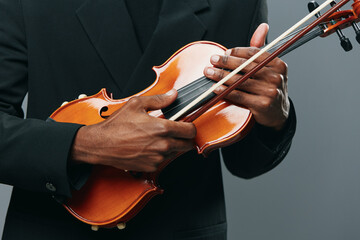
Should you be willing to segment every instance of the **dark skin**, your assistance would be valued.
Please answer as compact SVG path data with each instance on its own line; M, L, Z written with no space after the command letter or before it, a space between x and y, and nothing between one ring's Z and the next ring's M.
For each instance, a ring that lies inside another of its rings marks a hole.
M113 114L106 120L94 125L85 126L79 129L73 145L72 157L78 161L93 164L99 164L106 165L122 169L144 172L151 172L155 171L160 163L180 152L186 152L193 148L193 140L196 135L196 128L192 123L178 122L152 117L146 111L161 109L171 104L177 98L177 92L173 90L165 94L152 96L131 98L123 107Z
M253 114L257 123L278 130L282 129L289 115L290 103L288 98L287 83L287 64L280 59L276 58L259 71L250 79L245 82L225 98L238 105L246 106ZM241 47L230 49L223 55L211 56L211 63L215 66L204 69L205 76L218 82L230 73L221 69L228 69L233 70L257 53L261 49L257 48L263 46L268 30L268 24L263 24L258 27L251 40L251 48L241 48ZM252 63L242 70L242 72L247 72L256 66L260 62L267 58L270 54L264 53ZM225 83L229 85L243 76L238 74ZM222 92L227 86L223 86L214 91L217 93Z
M72 149L71 157L74 162L105 165L127 170L143 172L154 172L162 162L180 153L189 151L194 148L194 139L196 135L196 128L192 123L176 122L150 116L146 111L157 110L163 108L171 104L176 98L178 93L172 89L168 94L133 98L119 110L106 120L97 124L81 127L75 138ZM275 59L237 89L228 95L227 99L239 105L245 106L250 109L259 124L278 130L283 128L288 117L290 105L287 93L287 65L279 59ZM233 70L259 50L255 47L261 47L264 43L269 27L265 24L261 24L253 35L250 48L236 48L228 50L226 54L221 56L212 56L211 61L214 67L204 69L204 74L216 82L228 74L223 68ZM266 54L244 69L243 72L248 71L269 54ZM242 76L238 75L231 79L229 83ZM219 92L227 86L222 86L214 92Z

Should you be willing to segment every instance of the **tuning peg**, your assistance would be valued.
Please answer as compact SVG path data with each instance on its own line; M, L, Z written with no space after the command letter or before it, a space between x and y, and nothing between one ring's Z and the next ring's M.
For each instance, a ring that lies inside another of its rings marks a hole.
M314 11L315 9L319 7L319 5L316 1L312 1L308 3L308 9L310 13ZM326 24L322 23L318 25L320 26L319 27L323 30L325 30L327 28ZM320 12L319 12L315 14L316 19L317 18L321 17L321 16Z
M315 1L310 1L308 4L308 8L309 12L313 12L315 9L319 7L319 4ZM314 15L318 18L321 16L319 12Z
M338 33L341 43L341 45L346 52L347 52L353 49L352 45L349 39L347 38L343 35L341 37ZM341 33L340 29L339 32Z
M349 39L343 35L342 31L338 28L337 30L336 28L336 32L340 40L341 45L343 49L347 52L353 49L352 45ZM330 3L331 7L332 7L336 5L336 3L337 2L333 1ZM334 23L336 22L332 20L332 23ZM340 9L336 10L339 11L340 11Z
M63 106L67 104L69 102L66 101L64 102L63 102L61 106Z
M360 42L360 29L357 23L353 22L352 25L355 31L356 35L356 39L359 44Z
M85 94L80 94L78 97L78 99L81 99L87 97L87 95Z

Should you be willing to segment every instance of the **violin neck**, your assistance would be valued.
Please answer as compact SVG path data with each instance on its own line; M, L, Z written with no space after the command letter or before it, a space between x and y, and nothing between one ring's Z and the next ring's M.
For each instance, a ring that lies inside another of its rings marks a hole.
M281 53L280 53L278 57L281 57L303 45L311 40L324 34L324 30L320 27L317 27L313 29L308 33L301 38L291 46L287 49ZM299 29L301 30L296 31L285 38L278 43L269 50L270 54L274 52L283 45L295 35L303 29Z
M179 89L178 90L178 98L170 105L162 110L164 117L168 119L173 116L178 112L182 110L187 104L195 99L215 84L214 81L204 76ZM314 29L300 39L294 44L278 56L280 57L294 50L313 39L323 34L323 30L319 27ZM188 113L193 111L198 108L211 99L217 95L215 93L211 93L205 98L192 108L188 110ZM301 29L287 37L281 41L269 50L271 53L275 51L279 48L284 44L302 29Z

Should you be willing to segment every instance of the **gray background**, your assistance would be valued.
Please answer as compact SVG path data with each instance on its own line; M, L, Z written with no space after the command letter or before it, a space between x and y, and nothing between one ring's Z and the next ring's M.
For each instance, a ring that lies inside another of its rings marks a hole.
M239 239L254 240L266 239L289 240L325 239L329 240L352 239L360 239L359 223L360 219L360 189L357 185L360 181L360 147L358 143L360 132L358 124L360 120L359 95L360 83L357 71L360 45L353 39L355 35L351 28L343 32L353 41L354 49L351 53L345 53L340 46L335 35L324 39L320 38L313 41L283 58L289 64L289 92L295 104L298 120L297 132L290 152L284 161L274 170L260 177L250 180L235 178L223 166L228 222L228 232L229 240ZM269 0L270 40L274 38L307 14L306 1ZM3 225L11 188L0 184L0 231Z

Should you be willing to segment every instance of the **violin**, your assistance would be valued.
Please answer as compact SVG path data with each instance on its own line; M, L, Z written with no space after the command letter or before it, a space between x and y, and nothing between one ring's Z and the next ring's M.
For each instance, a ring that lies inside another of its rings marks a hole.
M178 90L178 96L174 103L162 110L150 111L149 115L154 117L191 122L196 126L197 132L195 143L197 152L206 156L213 150L229 145L244 138L255 122L251 112L247 109L224 100L225 96L277 56L281 56L291 51L317 36L325 37L335 32L340 36L341 44L346 51L350 48L349 40L340 35L341 29L351 26L355 29L359 43L360 41L360 30L356 24L359 20L360 10L360 0L355 0L350 10L340 11L339 8L351 0L343 0L333 5L322 17L318 12L332 1L328 0L320 6L314 1L309 4L310 13L306 18L316 16L317 20L299 31L292 33L296 28L302 24L302 20L291 28L276 40L265 47L258 53L259 57L265 51L272 52L272 54L221 93L216 95L213 90L246 67L246 62L240 66L218 83L203 76L203 68L211 66L210 57L215 54L220 55L225 54L226 48L219 44L207 41L202 41L190 43L179 50L160 66L152 67L156 74L156 79L154 83L144 90L132 96L122 99L115 99L104 89L92 96L80 95L78 99L70 102L66 102L49 117L56 121L76 123L86 125L95 124L105 120L113 113L121 108L133 97L163 94L174 88ZM102 227L117 227L124 230L127 222L137 214L149 201L152 197L164 193L157 183L159 174L177 155L161 164L156 172L150 173L145 173L123 170L105 166L94 166L91 174L85 185L79 190L72 191L72 198L67 200L63 205L73 216L85 223L90 224L95 231Z

